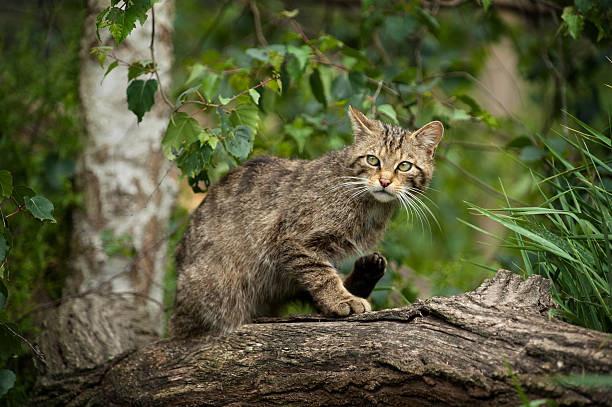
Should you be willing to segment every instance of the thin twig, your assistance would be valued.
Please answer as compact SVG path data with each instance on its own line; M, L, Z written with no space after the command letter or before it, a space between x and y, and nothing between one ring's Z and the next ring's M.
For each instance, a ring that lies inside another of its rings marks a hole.
M14 335L18 337L19 339L27 344L33 352L39 359L42 363L46 365L46 361L44 353L43 353L39 350L37 346L34 345L24 337L20 334L14 330L7 324L1 321L0 322L1 326L2 325Z
M376 110L376 100L379 95L383 85L383 81L379 81L377 88L374 94L371 99L372 105L372 114L374 114Z
M385 49L382 43L378 34L379 33L375 33L372 37L374 46L380 55L384 65L391 65L391 59Z
M152 25L152 29L150 45L151 59L154 67L156 66L154 50L155 28L155 20L154 3L151 7ZM159 85L160 94L167 105L173 110L174 106L169 100L164 91L157 67L154 71L156 77Z
M256 4L256 0L250 0L249 2L251 10L253 14L254 23L256 36L260 44L264 46L268 46L268 43L263 33L260 14Z

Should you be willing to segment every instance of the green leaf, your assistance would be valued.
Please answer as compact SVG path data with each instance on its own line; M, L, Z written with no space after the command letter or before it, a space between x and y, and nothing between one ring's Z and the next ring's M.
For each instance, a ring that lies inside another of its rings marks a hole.
M313 52L310 47L306 45L302 45L301 47L297 47L292 45L288 45L288 52L296 57L299 64L299 68L302 72L304 70L308 62L309 57Z
M249 89L249 94L254 102L254 103L258 105L259 104L260 94L254 89Z
M344 46L341 51L342 55L348 56L355 59L356 63L352 65L352 69L360 70L370 66L370 62L363 52L357 50L348 46Z
M513 139L508 143L507 143L505 147L506 149L511 148L522 148L527 146L531 146L533 144L530 138L526 136L520 136Z
M308 45L312 45L318 48L321 52L325 52L334 50L343 46L343 43L337 39L329 35L324 35L316 39L308 41Z
M48 200L41 196L35 196L33 197L27 197L25 200L26 207L29 212L36 218L42 221L49 220L53 223L57 223L55 219L52 215L54 208L53 204Z
M200 80L206 75L207 71L207 67L201 64L197 63L191 67L191 72L186 82L185 83L186 87Z
M292 18L296 17L299 13L299 9L293 9L295 10L287 11L289 10L284 10L279 13L279 17L282 18Z
M207 144L211 147L212 151L214 151L220 139L211 133L207 132L201 132L199 136L199 140L201 145Z
M394 124L399 124L395 110L391 105L387 104L382 104L384 105L377 106L376 109L388 117L392 120Z
M3 281L1 279L0 281L0 310L3 309L5 304L8 297L8 290ZM4 238L0 234L0 241Z
M213 151L210 145L207 143L202 144L198 141L191 144L187 149L177 160L177 165L182 171L185 174L189 177L197 177L201 172L206 170L209 166Z
M417 76L417 69L415 68L408 68L395 76L392 78L392 82L396 82L406 84L413 84Z
M584 24L584 16L576 14L576 11L573 6L568 6L563 9L563 12L561 17L565 24L569 33L574 40L578 39L582 31Z
M472 115L471 117L465 110L461 109L453 109L450 118L451 121L463 121L472 119Z
M485 11L486 12L492 3L492 0L482 0L482 4Z
M183 147L191 145L194 142L198 140L198 136L201 132L201 128L198 122L187 114L183 112L178 112L173 117L168 126L166 133L162 142L162 149L166 157L170 160L175 160L180 151Z
M255 48L250 48L245 51L247 55L255 59L259 60L263 62L270 62L270 52L266 50Z
M221 107L217 107L216 111L219 118L219 122L221 130L221 133L224 137L228 135L230 131L231 125L231 124L226 113L225 112Z
M97 54L97 58L99 62L101 68L104 68L104 63L107 56L107 54L101 52Z
M349 98L352 94L352 88L350 82L345 74L341 74L336 77L332 83L332 87L331 91L333 96L336 100L345 100Z
M292 56L287 58L286 70L289 77L292 80L297 84L302 76L303 70L301 69L299 60L296 57Z
M292 124L288 124L284 126L285 132L289 134L296 142L298 149L299 153L302 153L307 140L313 132L313 129L310 127L304 127L303 119L298 117Z
M357 71L350 71L348 74L348 78L354 93L359 93L363 91L365 87L366 81L366 76L363 72Z
M205 97L212 101L217 91L222 78L221 75L214 72L206 72L201 81L202 87L202 91Z
M151 110L151 108L155 102L155 93L157 90L158 85L157 80L151 79L146 81L140 80L134 80L128 85L127 92L128 107L137 117L140 123L145 113Z
M198 85L196 86L188 89L183 92L178 96L176 101L175 104L175 108L177 108L188 99L188 97L196 91L202 86Z
M104 9L97 15L96 24L96 35L98 40L101 41L99 30L100 29L108 25L105 19L106 16L110 10L110 7L108 7Z
M16 380L16 376L11 370L5 369L0 369L0 397L6 394L14 385Z
M118 61L113 61L108 67L104 75L105 78L112 70L114 70L118 65Z
M149 0L133 0L126 1L125 9L123 9L113 6L101 17L102 13L98 15L97 27L101 28L109 25L109 30L118 45L123 42L135 27L138 20L142 26L147 18L147 11L152 7L153 1Z
M19 185L15 186L13 191L13 195L19 204L20 205L26 204L25 203L25 198L28 197L34 196L37 194L30 188L22 185Z
M0 170L0 198L8 198L11 196L13 188L13 180L12 176L10 172L6 170Z
M227 151L235 157L241 160L246 159L251 150L253 141L254 140L253 133L250 127L245 125L240 125L230 131L230 136L224 140L224 143Z
M440 27L439 23L436 18L432 15L425 9L421 7L417 7L417 17L421 23L427 26L431 33L435 34L439 31ZM489 7L485 6L485 11ZM484 0L489 2L493 0L491 0Z
M239 102L243 102L238 105L234 111L233 110L230 116L230 120L233 126L245 125L251 128L253 135L258 131L259 123L259 115L258 108L250 102L250 97L245 96L246 99L242 98L243 97L238 98ZM245 100L248 103L244 103Z
M227 98L222 96L219 96L219 100L222 105L224 105L228 104L231 100L231 98Z
M0 234L0 265L5 259L9 251L10 247L8 242L3 235ZM2 299L0 296L0 308L2 308ZM2 288L1 286L0 289Z
M153 69L153 65L151 61L144 63L142 61L138 61L133 63L128 67L128 82L147 72L149 69Z
M326 107L328 102L326 101L324 89L320 74L319 69L314 69L312 75L311 73L309 81L311 88L312 92L316 99L322 104Z
M578 12L581 14L586 14L593 6L593 0L574 0L574 3L576 7Z
M538 148L530 145L525 147L521 150L520 159L524 161L531 162L537 161L538 160L546 155L545 151Z

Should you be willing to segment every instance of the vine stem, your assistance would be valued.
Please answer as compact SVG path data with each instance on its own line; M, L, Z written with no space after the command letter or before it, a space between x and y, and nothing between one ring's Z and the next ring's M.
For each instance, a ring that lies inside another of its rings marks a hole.
M210 107L218 107L222 109L231 110L235 110L235 108L219 104L216 104L207 102L200 92L196 90L195 93L197 94L201 101L189 100L184 102L176 108L172 109L174 113L177 109L186 104L197 104L205 106L197 113L207 110ZM230 103L240 96L245 94L251 90L253 90L259 87L263 86L275 78L268 77L261 82L256 85L245 90L233 96L227 103Z
M154 67L157 65L155 61L154 43L155 35L155 13L154 9L155 5L154 4L151 6L152 28L150 47L151 59ZM155 69L154 72L158 82L159 86L160 93L165 103L173 110L174 106L169 100L164 91L158 70L159 69Z
M37 346L34 345L24 337L20 334L14 330L7 324L1 321L0 320L0 325L2 325L8 330L15 336L17 337L27 344L33 352L39 359L44 365L47 365L44 353L43 353L39 350Z
M11 213L5 216L3 214L3 218L7 218L12 216L22 211L23 210L23 206L19 206L18 209Z

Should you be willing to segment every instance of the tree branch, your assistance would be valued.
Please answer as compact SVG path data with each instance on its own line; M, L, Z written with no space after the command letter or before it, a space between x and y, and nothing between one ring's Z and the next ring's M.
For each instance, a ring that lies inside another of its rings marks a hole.
M272 405L328 406L343 405L380 405L395 406L418 405L475 406L520 405L519 395L505 364L509 364L528 399L552 399L561 405L586 406L597 405L612 406L611 390L561 386L554 378L560 375L608 374L612 367L612 342L607 334L567 324L548 317L548 311L554 307L550 293L551 282L535 275L524 281L518 275L503 270L474 291L448 298L435 297L404 308L386 310L338 319L308 315L273 320L268 319L244 326L228 336L161 340L91 369L41 377L30 405L94 405L190 405L194 406L227 405L267 406Z

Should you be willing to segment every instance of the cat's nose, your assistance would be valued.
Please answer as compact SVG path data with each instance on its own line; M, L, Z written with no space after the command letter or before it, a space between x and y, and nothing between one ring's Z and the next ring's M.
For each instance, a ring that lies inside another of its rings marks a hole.
M392 183L390 179L381 177L379 180L379 181L383 188L385 188Z

